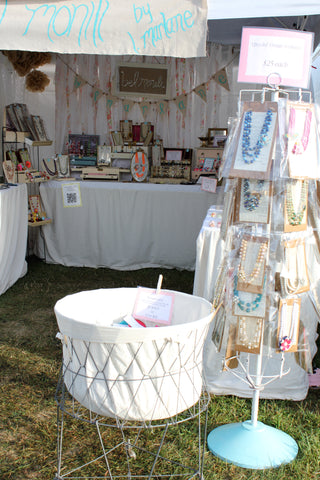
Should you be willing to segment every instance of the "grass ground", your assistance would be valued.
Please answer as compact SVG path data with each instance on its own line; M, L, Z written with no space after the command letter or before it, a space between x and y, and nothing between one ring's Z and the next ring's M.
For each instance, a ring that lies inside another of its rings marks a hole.
M61 344L55 337L57 329L53 308L57 300L68 294L88 289L118 287L155 286L160 272L164 274L163 288L192 293L193 283L193 272L170 270L147 269L133 272L125 272L102 269L75 268L56 265L47 265L35 258L29 258L28 263L28 273L0 297L0 452L0 480L53 480L56 470L56 405L54 397L61 361ZM286 478L297 480L305 479L314 480L320 477L320 411L320 390L310 390L306 399L300 402L271 400L260 400L258 420L287 432L297 441L299 448L298 456L291 464L275 469L261 471L245 469L228 464L216 458L206 449L204 474L205 480L254 480L258 479L275 480ZM251 400L230 396L212 397L209 407L208 432L219 425L250 419ZM197 442L192 426L185 424L178 436L174 430L170 434L171 446L183 459L188 452L192 454ZM80 432L72 428L69 439L70 449L77 457L89 455L95 448L91 432L82 426ZM315 365L320 367L319 353L315 359Z

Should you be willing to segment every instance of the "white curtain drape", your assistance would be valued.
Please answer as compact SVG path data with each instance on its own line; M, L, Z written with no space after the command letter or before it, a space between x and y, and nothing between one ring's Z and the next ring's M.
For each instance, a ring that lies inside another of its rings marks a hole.
M155 100L151 101L147 114L143 117L139 104L143 98L131 98L134 102L132 109L127 113L124 109L124 103L119 97L113 104L111 110L107 109L106 95L111 93L111 86L114 81L117 62L144 62L144 57L81 55L67 55L57 56L56 65L56 151L66 151L66 144L69 133L100 134L100 143L112 144L110 132L120 128L120 120L131 119L134 125L147 121L154 125L156 138L162 138L165 147L193 148L200 146L198 137L206 134L208 128L221 128L227 126L228 117L234 115L237 109L239 86L236 79L237 75L238 56L233 46L209 44L207 57L202 58L182 59L155 57L147 58L148 63L169 65L169 92L168 111L163 114L159 114ZM230 91L227 90L211 77L222 68L226 69ZM185 116L179 111L174 99L183 94L187 94L187 110ZM207 102L203 101L193 90L203 84L207 84ZM94 102L92 92L97 87L104 93L98 101ZM77 75L85 82L82 87L74 89L74 81Z

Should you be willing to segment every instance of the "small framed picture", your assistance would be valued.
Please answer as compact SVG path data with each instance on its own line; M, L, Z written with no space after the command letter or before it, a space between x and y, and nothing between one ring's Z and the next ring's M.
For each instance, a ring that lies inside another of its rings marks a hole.
M265 180L269 180L271 166L274 150L278 121L278 107L276 102L267 101L263 103L255 102L244 102L242 114L240 121L241 123L236 141L236 146L229 174L230 177L253 178Z
M35 133L36 131L37 140L41 142L45 142L48 141L47 135L45 130L43 121L40 116L36 115L33 115L31 116L34 127Z

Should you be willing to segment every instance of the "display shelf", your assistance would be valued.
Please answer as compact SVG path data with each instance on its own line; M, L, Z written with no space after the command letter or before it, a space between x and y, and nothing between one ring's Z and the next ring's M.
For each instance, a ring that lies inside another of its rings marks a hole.
M53 142L52 140L40 141L36 141L31 139L27 137L26 136L25 140L24 140L26 144L33 147L50 146L51 146Z

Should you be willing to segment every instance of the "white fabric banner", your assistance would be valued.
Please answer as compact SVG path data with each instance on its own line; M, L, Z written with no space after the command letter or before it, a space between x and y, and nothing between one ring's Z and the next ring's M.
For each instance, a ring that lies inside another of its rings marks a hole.
M33 2L0 0L0 50L48 51L53 52L122 55L142 55L182 57L181 58L206 56L207 0L160 0L137 1L123 0L84 0L80 3L68 0L59 0L47 2L37 0Z

